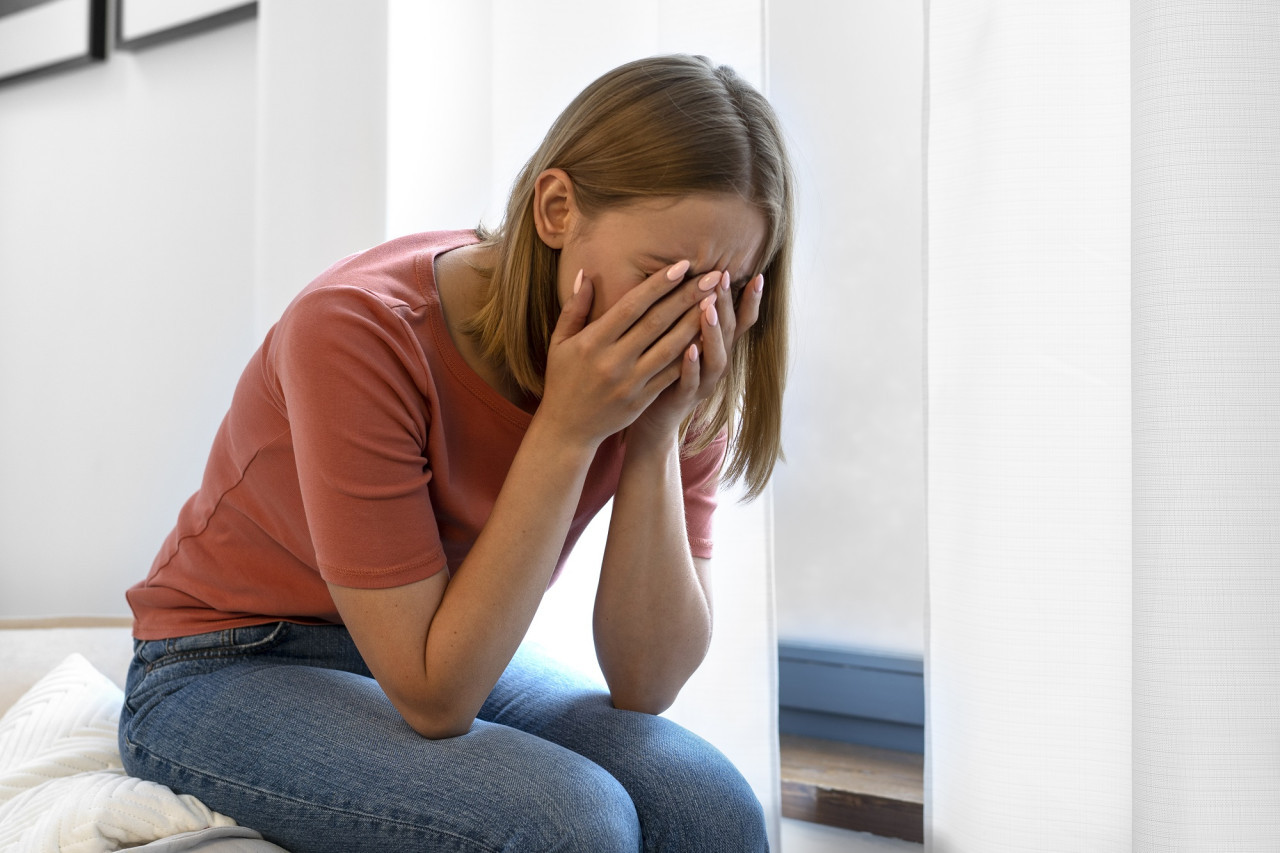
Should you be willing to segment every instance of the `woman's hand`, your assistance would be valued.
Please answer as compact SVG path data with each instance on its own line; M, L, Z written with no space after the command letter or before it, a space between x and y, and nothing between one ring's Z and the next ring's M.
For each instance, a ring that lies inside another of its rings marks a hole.
M634 423L628 433L628 442L669 440L696 406L711 395L727 371L733 346L758 319L764 280L759 274L745 287L735 311L728 272L713 272L698 278L701 301L697 304L701 346L692 341L682 354L679 380L662 391Z
M597 320L586 324L594 293L591 281L580 273L572 297L567 300L551 338L543 398L536 417L556 427L570 441L595 446L606 437L631 425L668 387L685 385L684 373L693 373L691 380L696 390L699 371L697 359L689 360L690 348L707 327L709 315L699 306L709 293L698 289L698 281L682 282L690 264L684 260L656 273L631 290ZM723 361L724 342L711 345Z

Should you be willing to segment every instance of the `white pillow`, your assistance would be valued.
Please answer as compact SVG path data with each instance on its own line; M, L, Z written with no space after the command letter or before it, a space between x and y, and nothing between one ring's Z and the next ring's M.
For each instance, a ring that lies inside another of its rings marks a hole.
M122 768L117 743L117 731L122 691L79 654L72 654L22 696L0 719L0 850L28 853L108 853L178 834L218 826L236 826L234 821L207 808L192 796L177 795L165 786L127 776Z

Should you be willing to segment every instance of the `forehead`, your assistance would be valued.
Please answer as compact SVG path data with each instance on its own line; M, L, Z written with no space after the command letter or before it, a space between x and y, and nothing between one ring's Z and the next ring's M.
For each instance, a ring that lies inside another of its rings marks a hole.
M694 272L728 268L734 279L746 279L759 272L763 262L767 225L765 216L756 206L736 195L699 194L671 199L648 199L602 214L600 224L621 232L631 251L650 260L666 264L688 259ZM610 212L616 218L612 224L604 222Z

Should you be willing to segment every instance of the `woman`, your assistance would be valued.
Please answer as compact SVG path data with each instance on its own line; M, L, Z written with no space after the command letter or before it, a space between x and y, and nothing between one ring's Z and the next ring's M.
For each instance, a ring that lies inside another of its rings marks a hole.
M291 304L248 364L212 449L201 488L187 503L146 579L128 591L137 641L119 737L127 771L189 793L295 853L367 850L751 851L767 849L760 806L739 773L714 748L660 716L706 654L711 632L710 525L721 468L758 494L778 457L793 189L778 125L766 101L729 70L699 57L676 56L632 62L598 79L569 105L518 178L500 230L412 235L346 258L320 275ZM542 597L586 523L612 496L614 504L592 619L607 695L519 648Z

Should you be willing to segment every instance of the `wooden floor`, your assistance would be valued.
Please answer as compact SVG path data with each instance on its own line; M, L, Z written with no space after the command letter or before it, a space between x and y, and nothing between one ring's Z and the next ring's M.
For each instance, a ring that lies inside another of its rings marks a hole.
M839 742L819 740L784 734L781 738L782 808L785 817L923 843L923 756Z

